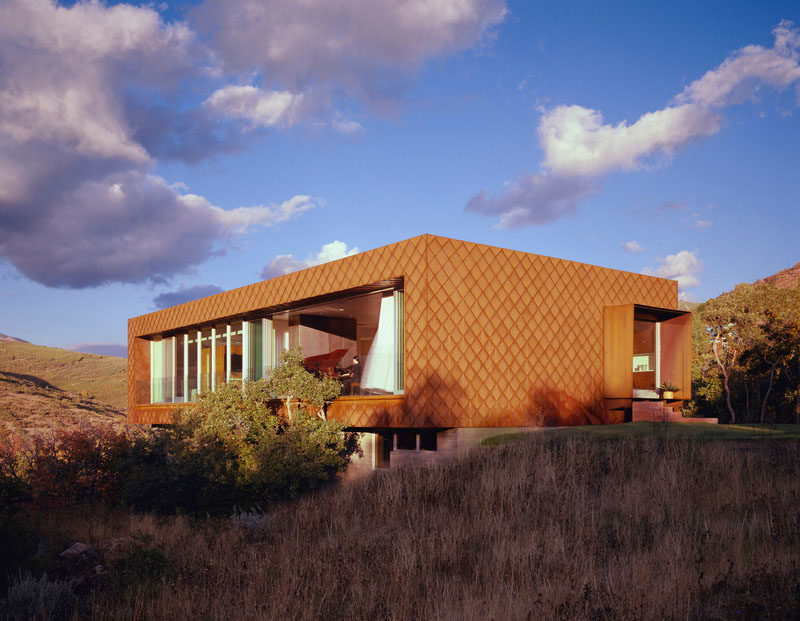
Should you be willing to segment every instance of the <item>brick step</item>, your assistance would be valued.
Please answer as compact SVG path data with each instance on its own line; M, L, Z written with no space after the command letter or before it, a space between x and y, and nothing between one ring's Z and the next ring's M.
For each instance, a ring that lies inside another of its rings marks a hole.
M718 419L714 418L685 418L679 410L682 402L674 403L667 403L663 401L634 401L632 404L632 422L638 422L642 421L651 422L673 422L688 423L697 422L718 423Z

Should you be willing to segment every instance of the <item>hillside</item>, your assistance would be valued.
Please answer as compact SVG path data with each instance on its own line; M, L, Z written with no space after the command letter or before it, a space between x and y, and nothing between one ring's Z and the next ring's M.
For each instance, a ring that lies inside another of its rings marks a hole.
M95 399L59 389L45 381L33 376L4 371L0 371L0 427L25 435L42 434L57 428L74 428L83 423L110 425L117 428L124 428L126 420L124 410L101 402Z
M9 373L26 375L45 382L63 391L75 393L82 398L94 399L119 410L124 410L127 402L127 361L121 358L76 352L55 348L39 346L24 342L2 340L0 344L0 370Z
M771 276L765 278L761 281L757 282L769 282L780 288L793 289L800 287L800 261L795 266L782 270Z
M44 432L57 428L74 428L82 423L108 424L121 428L125 423L127 361L121 358L82 353L34 345L9 336L0 340L0 429L12 430L25 435Z

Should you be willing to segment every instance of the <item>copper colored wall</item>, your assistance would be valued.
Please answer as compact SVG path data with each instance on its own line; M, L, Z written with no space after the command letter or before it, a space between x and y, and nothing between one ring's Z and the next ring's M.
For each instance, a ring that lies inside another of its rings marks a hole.
M134 404L136 369L144 368L137 358L145 353L135 346L138 337L401 276L405 278L405 406L379 401L336 405L337 415L356 426L465 427L571 424L603 421L603 307L633 303L666 308L677 308L677 282L526 253L428 235L424 235L343 259L129 320L129 418L135 422L152 422L149 412L164 410Z

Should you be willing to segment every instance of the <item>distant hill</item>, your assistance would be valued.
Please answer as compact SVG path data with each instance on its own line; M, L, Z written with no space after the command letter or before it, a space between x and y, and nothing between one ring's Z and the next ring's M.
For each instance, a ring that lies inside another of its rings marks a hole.
M127 358L127 346L122 344L104 343L83 343L70 346L68 350L85 353L99 354L105 356L111 356L123 358Z
M28 343L28 341L0 333L0 341L16 342L21 343Z
M62 349L39 346L24 342L2 340L0 344L0 371L13 374L31 376L36 380L43 381L57 389L71 393L83 398L93 399L123 412L127 402L127 361L122 358L75 352Z

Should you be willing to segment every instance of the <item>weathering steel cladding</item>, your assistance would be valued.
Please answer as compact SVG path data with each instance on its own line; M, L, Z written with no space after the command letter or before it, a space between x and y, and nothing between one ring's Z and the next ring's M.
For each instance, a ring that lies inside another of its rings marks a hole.
M677 282L526 253L428 235L424 235L332 262L129 320L129 417L138 422L163 422L165 408L145 407L135 401L135 379L150 376L144 337L275 306L354 289L366 284L403 278L405 294L405 397L370 402L344 401L333 408L333 414L353 426L448 427L525 426L543 399L570 401L589 408L603 408L603 307L637 303L666 309L677 307Z

